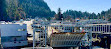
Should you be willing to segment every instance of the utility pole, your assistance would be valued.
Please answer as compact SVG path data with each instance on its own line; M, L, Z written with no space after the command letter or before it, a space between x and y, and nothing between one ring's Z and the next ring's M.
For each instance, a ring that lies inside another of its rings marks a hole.
M62 20L62 25L63 23L63 18L61 18Z
M35 48L35 27L33 30L33 49Z
M45 46L46 48L47 36L47 31L48 27L46 25L45 28Z

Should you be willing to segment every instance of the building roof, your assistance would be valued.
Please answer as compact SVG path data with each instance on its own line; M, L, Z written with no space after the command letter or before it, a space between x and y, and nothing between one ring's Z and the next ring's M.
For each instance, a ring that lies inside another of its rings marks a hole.
M64 33L66 32L62 33L64 32L60 33L52 33L55 34L85 34L85 32L83 33L78 33L80 32L76 33L72 33L70 32Z

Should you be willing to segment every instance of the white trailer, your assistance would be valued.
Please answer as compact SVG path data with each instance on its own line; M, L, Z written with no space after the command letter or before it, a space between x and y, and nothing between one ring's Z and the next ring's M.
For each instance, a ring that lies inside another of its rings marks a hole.
M0 24L0 28L1 32L0 30L1 34L1 43L3 47L12 47L23 46L28 45L27 38L27 25L25 24L19 25L21 24Z

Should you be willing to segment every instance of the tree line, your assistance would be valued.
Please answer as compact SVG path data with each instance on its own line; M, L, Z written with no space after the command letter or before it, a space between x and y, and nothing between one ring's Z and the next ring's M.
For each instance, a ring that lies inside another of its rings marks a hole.
M74 19L76 19L74 18L87 19L105 19L111 21L110 18L111 20L111 8L106 11L102 11L101 13L96 14L94 13L84 12L73 10L68 10L63 13L65 19L66 18L70 17Z

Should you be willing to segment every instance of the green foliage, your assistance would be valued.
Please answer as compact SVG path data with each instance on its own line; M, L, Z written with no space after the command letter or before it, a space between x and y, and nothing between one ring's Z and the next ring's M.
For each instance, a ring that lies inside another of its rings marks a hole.
M42 0L0 0L0 2L3 4L0 4L1 5L0 8L3 8L1 9L0 10L4 10L0 13L1 14L0 17L0 21L4 18L5 21L7 21L20 20L21 18L24 19L29 18L31 15L33 19L34 18L37 16L40 17L48 17L46 18L51 17L55 15L55 12L50 10L50 9L46 3ZM3 14L5 15L2 15Z
M91 13L78 11L71 10L67 10L67 11L63 13L65 19L66 18L68 17L66 16L70 16L75 19L76 18L82 18L86 19L87 18L91 18L89 19L94 18L95 19L96 18L96 14L95 13Z
M63 14L61 14L61 9L59 7L58 12L55 16L55 20L62 20L63 16Z
M68 18L68 16L69 16L74 19L76 18L80 18L87 19L85 18L90 19L105 19L111 21L110 18L111 20L111 7L110 9L106 11L102 11L102 12L97 14L93 13L84 12L71 10L67 10L67 11L63 13L64 17L64 18Z
M19 0L20 5L21 5L25 12L26 12L27 16L28 17L32 16L32 18L35 18L36 16L41 17L46 17L53 16L53 13L52 12L46 3L42 0Z
M7 16L9 20L9 21L18 20L22 18L24 18L25 14L22 10L22 8L18 6L18 1L16 0L11 0L9 1L7 0L7 9L6 7Z
M6 13L6 9L5 11L6 7L5 0L0 0L0 21L8 20L5 18L7 18L6 15L7 17Z

